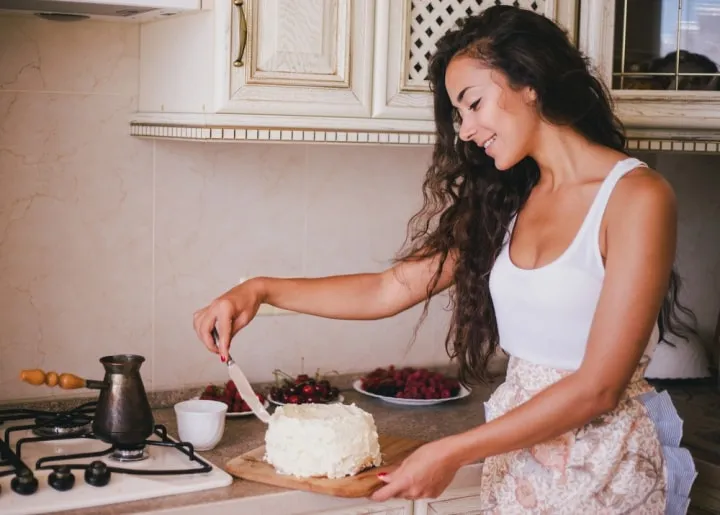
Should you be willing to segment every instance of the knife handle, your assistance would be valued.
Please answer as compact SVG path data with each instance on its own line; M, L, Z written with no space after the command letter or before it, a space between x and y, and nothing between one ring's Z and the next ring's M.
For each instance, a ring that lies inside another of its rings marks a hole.
M212 327L211 334L213 338L215 344L218 348L219 350L219 335L217 331L216 327ZM235 363L229 353L228 354L228 359L226 364L229 367Z

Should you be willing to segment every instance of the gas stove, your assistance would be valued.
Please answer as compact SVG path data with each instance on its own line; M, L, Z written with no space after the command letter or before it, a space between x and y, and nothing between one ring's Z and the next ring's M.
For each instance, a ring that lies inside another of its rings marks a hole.
M57 412L44 410L12 409L0 410L0 513L4 515L24 515L47 513L50 506L53 511L69 510L203 490L232 484L232 477L196 454L191 444L177 441L169 437L164 425L155 425L152 435L146 441L127 446L110 445L92 433L92 425L96 402L90 402L69 410Z

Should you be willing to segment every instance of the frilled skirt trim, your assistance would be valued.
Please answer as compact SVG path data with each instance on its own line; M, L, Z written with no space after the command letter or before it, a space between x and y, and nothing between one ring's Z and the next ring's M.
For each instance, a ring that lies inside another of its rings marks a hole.
M659 392L651 391L640 395L636 397L645 407L649 416L655 427L665 461L666 483L666 515L679 515L687 513L690 501L689 497L691 488L697 475L693 458L687 449L679 447L683 433L683 423L670 397L666 391Z

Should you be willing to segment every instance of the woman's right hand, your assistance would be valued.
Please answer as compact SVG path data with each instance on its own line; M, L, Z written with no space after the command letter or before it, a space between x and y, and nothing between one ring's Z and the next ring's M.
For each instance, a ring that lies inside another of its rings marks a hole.
M263 300L261 290L257 281L249 280L236 286L214 300L207 306L195 312L193 316L193 326L199 338L210 351L221 355L223 361L227 361L229 352L230 343L235 334L248 324L256 315ZM214 327L220 337L216 346L212 333Z

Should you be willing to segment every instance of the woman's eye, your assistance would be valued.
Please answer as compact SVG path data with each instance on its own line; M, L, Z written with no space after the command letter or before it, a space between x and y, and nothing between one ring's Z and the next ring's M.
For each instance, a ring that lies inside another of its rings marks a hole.
M472 111L476 111L479 104L481 100L480 98L470 105L470 110Z

